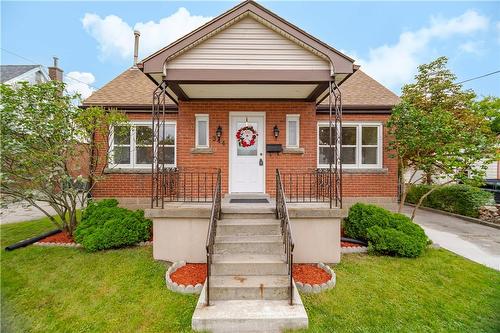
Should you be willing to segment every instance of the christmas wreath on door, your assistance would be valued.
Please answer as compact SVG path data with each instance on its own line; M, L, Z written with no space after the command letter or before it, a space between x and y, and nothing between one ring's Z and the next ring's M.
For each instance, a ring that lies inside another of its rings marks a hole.
M256 142L256 137L257 139L258 134L253 127L254 126L244 126L238 130L236 134L236 138L240 147L244 147L244 148L253 146Z

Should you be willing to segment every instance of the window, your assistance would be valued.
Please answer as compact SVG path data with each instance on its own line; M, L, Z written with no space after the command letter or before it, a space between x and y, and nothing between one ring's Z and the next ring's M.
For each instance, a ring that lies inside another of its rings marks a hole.
M152 125L148 123L132 122L130 127L115 127L112 134L111 153L111 166L127 168L150 168L153 161L153 156L154 146ZM160 163L164 162L167 166L175 166L176 162L176 124L173 122L166 122L159 130L160 139L159 148L159 159Z
M195 144L196 148L208 148L209 146L209 119L208 115L204 114L197 114L196 117L195 140Z
M341 154L342 166L345 168L382 168L382 125L379 123L344 123L342 127L342 141ZM318 167L329 167L329 158L332 158L333 152L329 152L329 127L328 123L318 123ZM334 146L335 128L332 128L332 146Z
M286 147L289 148L299 148L300 126L300 115L287 115L286 118Z

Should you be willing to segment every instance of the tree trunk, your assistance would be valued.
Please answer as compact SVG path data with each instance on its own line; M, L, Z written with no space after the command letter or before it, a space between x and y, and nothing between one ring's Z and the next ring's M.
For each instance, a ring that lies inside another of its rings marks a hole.
M429 191L422 196L419 200L417 204L414 208L412 212L411 219L413 221L415 217L417 209L420 208L420 207L427 196L428 196L437 189L447 184L452 182L453 181L448 181L448 182L435 186Z

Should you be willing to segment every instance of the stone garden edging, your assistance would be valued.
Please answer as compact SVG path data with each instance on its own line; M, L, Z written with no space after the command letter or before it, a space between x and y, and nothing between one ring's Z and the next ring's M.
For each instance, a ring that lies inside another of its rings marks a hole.
M295 284L298 290L305 293L318 293L326 290L335 287L336 283L336 274L329 266L324 264L320 262L316 266L320 268L326 272L330 275L330 280L322 284L313 284L313 285L296 281Z
M364 246L359 246L355 247L343 247L341 248L341 252L342 254L355 253L364 253L368 252L368 247Z
M166 273L166 282L167 288L174 292L178 292L184 294L200 294L202 290L203 286L202 284L190 285L177 284L177 283L171 280L170 276L178 269L186 265L186 261L177 261L172 264L168 269Z
M74 247L78 248L83 246L82 245L77 243L65 243L47 242L36 242L32 244L34 245L50 247ZM147 241L143 242L139 242L133 246L149 246L153 244L153 242L151 241Z

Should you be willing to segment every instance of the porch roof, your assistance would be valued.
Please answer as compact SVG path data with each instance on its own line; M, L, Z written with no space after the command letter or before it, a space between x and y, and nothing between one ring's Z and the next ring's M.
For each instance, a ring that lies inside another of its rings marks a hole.
M168 82L170 95L181 100L208 98L242 98L297 99L314 101L328 88L326 83L334 79L339 83L354 72L354 60L304 31L253 1L249 0L241 3L190 33L144 59L138 66L151 79L158 85L164 78Z

